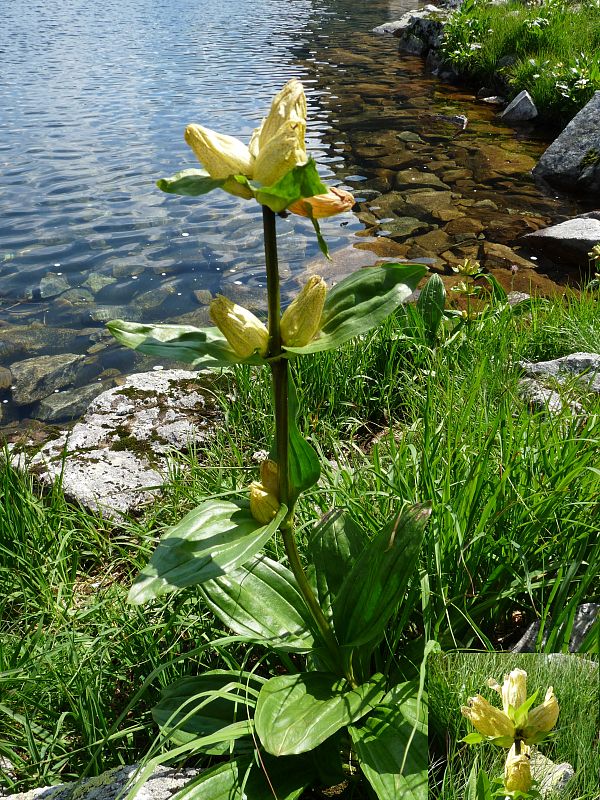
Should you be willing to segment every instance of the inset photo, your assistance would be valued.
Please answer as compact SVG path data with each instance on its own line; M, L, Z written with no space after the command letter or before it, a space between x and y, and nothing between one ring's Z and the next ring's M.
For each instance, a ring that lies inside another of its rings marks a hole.
M433 800L495 800L499 798L549 800L598 800L600 769L600 689L598 660L592 656L565 654L459 653L440 653L429 660L427 682L429 705L429 797Z

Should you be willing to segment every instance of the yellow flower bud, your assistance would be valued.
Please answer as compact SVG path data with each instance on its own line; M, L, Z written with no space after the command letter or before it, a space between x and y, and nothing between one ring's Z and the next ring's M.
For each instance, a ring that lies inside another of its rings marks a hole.
M273 99L269 113L260 126L253 134L251 152L254 148L255 154L277 135L282 127L289 121L305 124L307 113L306 100L302 83L296 79L289 80L279 93Z
M260 468L261 483L267 492L278 495L279 489L279 471L277 462L270 459L267 459L261 463Z
M355 202L353 195L345 190L335 187L330 187L327 193L306 198L302 198L289 205L287 210L298 215L318 219L333 216L350 210Z
M252 482L250 485L250 510L252 515L256 521L262 524L267 524L275 517L280 506L279 500L275 494L268 492L262 484L258 482Z
M320 329L322 315L327 289L325 281L319 276L312 276L282 315L280 326L283 346L296 347L302 347L312 341Z
M527 700L527 689L526 685L527 677L527 673L523 670L517 668L513 670L508 674L504 676L504 681L501 692L504 713L508 715L509 706L516 710Z
M233 137L219 133L195 124L189 124L185 131L185 140L211 177L217 179L224 179L237 174L250 175L252 158L249 149L240 141Z
M506 792L512 792L516 791L527 792L531 789L532 783L529 748L525 745L521 744L520 754L516 756L514 743L508 753L505 765L504 780Z
M253 167L253 179L266 186L272 185L292 169L298 165L306 163L307 157L304 140L305 136L305 122L298 120L287 120L280 126L275 135L263 144L261 142ZM263 136L259 135L259 142Z
M209 310L210 318L219 329L237 355L242 358L247 358L256 353L263 357L268 353L269 336L266 326L251 312L243 307L236 304L222 295L218 295L210 304Z
M526 741L536 738L539 740L539 734L543 734L549 732L556 724L559 714L559 706L551 685L547 691L543 703L534 708L529 712L525 728L523 730L523 737Z
M514 738L515 730L514 724L504 712L490 704L482 695L477 695L469 699L469 707L461 707L462 714L470 720L478 732L485 736L492 737L507 737Z

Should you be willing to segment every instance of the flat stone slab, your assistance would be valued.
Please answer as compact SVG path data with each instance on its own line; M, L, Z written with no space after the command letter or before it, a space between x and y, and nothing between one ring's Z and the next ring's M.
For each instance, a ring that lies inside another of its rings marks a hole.
M174 451L184 451L209 440L221 415L214 402L214 392L208 387L216 381L212 373L199 373L182 370L164 370L137 374L128 377L123 385L105 391L91 402L85 415L71 430L48 442L32 458L13 450L13 464L36 474L41 482L50 485L59 479L67 496L84 506L112 517L134 512L154 499L167 477L169 455Z
M110 770L97 777L90 778L80 783L71 783L35 789L26 792L8 795L8 800L115 800L119 797L123 797L134 781L138 766L132 765ZM190 768L175 769L162 766L155 769L149 778L136 795L136 800L168 800L178 791L199 774L199 770Z
M600 242L600 211L595 211L574 218L561 223L526 234L523 238L531 248L551 256L562 258L577 265L587 265L589 261L588 254L594 245Z

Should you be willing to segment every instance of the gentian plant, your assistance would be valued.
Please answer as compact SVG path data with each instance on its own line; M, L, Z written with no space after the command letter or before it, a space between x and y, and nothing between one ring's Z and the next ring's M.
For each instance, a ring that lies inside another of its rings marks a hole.
M242 363L271 370L274 426L273 444L255 479L232 499L207 499L167 532L130 590L129 602L140 604L185 587L198 586L209 608L241 640L279 653L286 672L269 677L256 670L226 669L180 679L166 689L153 713L165 739L175 743L167 758L206 754L222 757L179 794L183 798L297 798L310 786L362 782L382 800L424 799L427 793L427 750L423 663L432 643L420 647L420 665L408 674L385 665L399 661L396 651L380 659L390 621L399 632L413 610L406 593L414 575L429 513L427 506L399 507L397 514L372 538L342 510L333 509L313 526L304 560L298 551L294 511L303 494L320 480L319 456L301 433L298 422L300 412L290 370L291 361L336 348L375 327L407 299L427 270L420 264L388 264L355 272L328 291L324 279L314 275L281 314L276 234L276 215L295 213L311 218L324 250L317 219L350 209L354 200L346 190L325 187L305 149L306 103L301 82L292 79L274 99L269 113L248 144L197 125L189 125L184 136L205 169L188 169L157 183L168 193L197 196L218 188L262 205L266 269L268 323L225 297L216 297L209 310L215 328L198 328L182 325L147 325L115 320L108 326L119 342L145 353L190 362L195 368L220 368ZM261 551L273 536L281 537L286 559L275 560Z
M496 795L514 798L539 796L535 789L531 771L531 745L536 745L545 739L556 724L559 713L559 706L552 687L548 688L543 703L533 708L538 692L527 698L527 673L519 668L505 675L502 687L493 677L488 680L488 685L500 694L502 701L502 709L497 708L480 695L470 698L468 706L461 707L462 714L470 720L477 731L467 735L462 741L471 744L478 744L486 741L508 749L503 779ZM479 800L484 800L491 796L484 777L480 776L478 781L480 790L475 796Z

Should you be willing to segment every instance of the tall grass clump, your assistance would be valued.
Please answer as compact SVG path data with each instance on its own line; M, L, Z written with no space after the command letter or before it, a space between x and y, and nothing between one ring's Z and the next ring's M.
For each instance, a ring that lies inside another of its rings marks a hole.
M586 0L577 4L556 0L524 4L515 0L501 5L491 5L484 0L466 0L458 11L454 12L445 28L442 53L460 74L490 88L494 88L512 97L524 89L529 91L542 118L556 125L564 125L586 104L600 87L600 4L595 0Z

